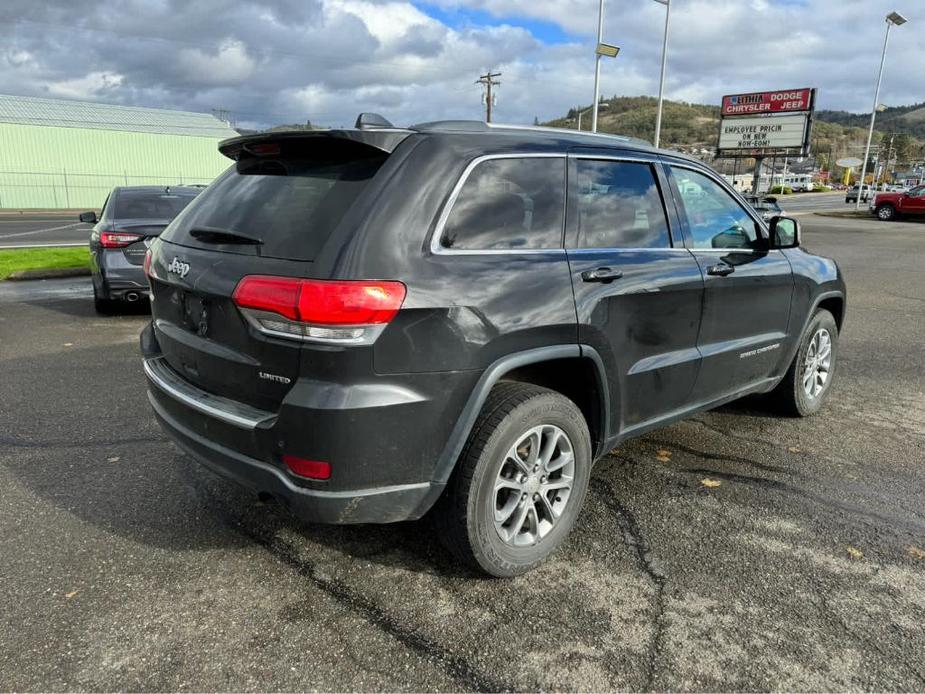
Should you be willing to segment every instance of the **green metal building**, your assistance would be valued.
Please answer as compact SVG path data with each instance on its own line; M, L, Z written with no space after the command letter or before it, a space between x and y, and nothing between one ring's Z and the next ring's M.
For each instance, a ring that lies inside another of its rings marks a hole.
M209 114L28 97L0 95L0 209L57 208L99 209L112 187L119 185L148 185L207 184L231 163L216 150L218 141L238 135L228 124Z

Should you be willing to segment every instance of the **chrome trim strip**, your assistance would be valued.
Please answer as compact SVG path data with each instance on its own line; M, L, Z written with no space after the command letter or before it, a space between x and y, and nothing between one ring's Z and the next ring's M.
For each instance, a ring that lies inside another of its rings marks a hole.
M327 338L283 332L264 327L259 321L259 317L262 316L281 321L289 320L282 316L271 312L245 308L238 308L249 325L256 331L264 335L288 340L312 343L350 346L359 345L373 345L388 325L386 324L354 325L317 325L305 323L306 327L355 329L362 328L364 332L359 338Z
M569 248L567 251L569 255L592 254L604 252L617 253L661 252L671 251L678 252L678 254L687 254L689 249L682 246L676 247L611 247L589 248L585 247L579 248Z
M579 152L581 153L569 153L569 159L592 160L619 161L639 162L649 164L654 166L660 163L659 159L654 152L650 157L616 154L611 155L603 154L598 154Z
M534 249L454 249L443 247L441 241L445 226L454 205L463 187L471 173L478 165L486 161L500 159L545 158L567 159L568 155L564 152L528 152L526 153L502 153L483 155L474 159L467 165L452 191L439 216L433 233L431 237L430 248L431 253L435 255L523 255L536 254L565 253L564 248Z
M226 398L208 393L185 381L166 364L164 357L156 357L143 360L144 371L150 382L166 394L178 401L199 412L241 428L251 430L263 423L275 419L276 415Z

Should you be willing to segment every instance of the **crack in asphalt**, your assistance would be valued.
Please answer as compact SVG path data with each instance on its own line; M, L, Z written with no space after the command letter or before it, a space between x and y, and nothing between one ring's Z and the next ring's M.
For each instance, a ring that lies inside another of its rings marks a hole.
M836 499L822 496L813 492L799 488L784 482L758 477L720 471L708 468L678 468L679 472L712 477L756 487L774 490L803 498L814 502L822 506L858 517L863 522L878 530L883 530L882 524L893 527L895 530L904 532L914 537L925 531L925 523L913 520L884 515L847 502L842 502Z
M743 441L752 444L763 444L771 448L777 449L788 446L785 443L771 439L755 438L738 434L730 430L721 428L704 420L697 417L693 417L683 421L686 423L697 424L721 436Z
M256 543L338 602L362 617L369 623L419 655L440 666L462 685L470 690L500 692L513 691L514 687L480 672L464 658L455 655L429 638L392 617L383 607L339 581L323 576L315 563L299 557L294 547L277 536L269 537L251 531L238 521L220 513L228 525L244 536Z
M735 439L751 444L762 444L776 451L791 447L789 443L771 439L755 438L741 435L726 429L723 429L698 418L691 418L686 422L698 424L710 431L724 437ZM854 459L840 455L816 451L802 450L801 454L809 454L816 458L840 464L848 464L854 466L864 465L864 461ZM782 468L781 471L785 471L791 474L796 474Z
M761 462L748 457L731 455L717 454L706 452L684 445L662 439L650 438L652 442L664 447L673 448L688 454L710 460L748 465L769 472L781 474L792 474L792 470L779 466Z
M645 540L644 536L633 513L620 502L616 492L611 485L598 478L592 478L590 483L604 503L616 516L625 544L634 551L640 568L654 586L655 593L653 604L655 613L653 617L654 632L647 651L647 667L645 684L642 689L651 690L657 673L658 659L662 646L666 628L665 615L666 608L665 599L665 588L668 576L655 559Z
M875 528L882 529L881 524L885 524L897 530L914 536L925 531L925 523L906 517L889 516L846 502L842 502L832 497L820 495L808 490L797 487L787 482L733 472L726 472L704 467L686 468L674 468L677 472L714 477L767 490L773 490L810 500L822 506L852 515L867 524L875 524ZM675 449L704 460L754 466L770 472L776 472L793 476L792 472L786 469L768 465L745 457L708 453L697 449L664 440L651 438L649 440L658 445ZM622 458L631 464L650 463L648 459L635 460L624 452L614 458Z

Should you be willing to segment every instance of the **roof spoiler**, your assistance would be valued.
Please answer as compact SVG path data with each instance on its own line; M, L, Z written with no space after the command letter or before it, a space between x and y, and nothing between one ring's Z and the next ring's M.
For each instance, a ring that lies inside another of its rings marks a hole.
M221 141L218 145L219 152L233 160L238 160L245 149L260 144L269 144L295 140L342 140L362 145L390 154L406 138L413 133L409 130L378 128L351 130L330 130L269 132L242 136Z

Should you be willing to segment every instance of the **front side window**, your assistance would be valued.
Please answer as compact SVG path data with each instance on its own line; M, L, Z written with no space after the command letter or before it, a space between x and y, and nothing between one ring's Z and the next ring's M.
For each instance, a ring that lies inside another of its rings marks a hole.
M576 164L577 182L573 188L574 204L579 229L578 248L666 248L671 246L668 224L652 165L645 163L579 159Z
M704 174L683 168L672 168L673 175L689 226L694 248L711 249L754 249L758 247L760 238L757 224L741 205L719 184Z
M564 157L527 157L515 158L489 159L480 163L471 171L453 204L443 230L441 241L443 247L455 250L504 250L557 249L561 247L564 212L564 199L566 161Z

